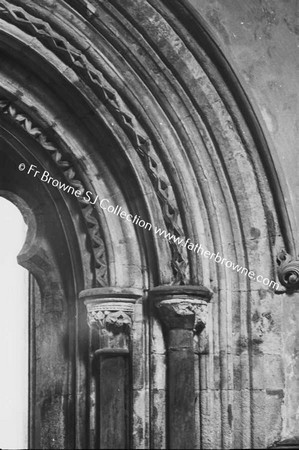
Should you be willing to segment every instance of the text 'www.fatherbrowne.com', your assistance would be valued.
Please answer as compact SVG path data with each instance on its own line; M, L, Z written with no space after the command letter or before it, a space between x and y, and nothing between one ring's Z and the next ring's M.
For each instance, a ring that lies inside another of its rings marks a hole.
M43 182L84 201L88 204L94 205L98 203L101 209L111 214L113 214L138 226L149 231L153 229L153 231L156 235L188 250L200 254L204 257L214 261L218 264L224 265L234 271L248 277L251 280L256 281L275 290L280 289L280 284L270 279L257 274L253 271L234 263L226 258L221 256L219 252L214 253L204 249L201 244L191 242L189 238L174 235L142 219L136 214L131 214L126 211L119 205L113 206L107 198L101 199L91 191L87 190L80 190L71 185L63 183L59 180L52 177L48 171L39 171L36 166L32 164L27 168L24 163L20 163L18 167L21 172L26 170L26 174L38 179Z

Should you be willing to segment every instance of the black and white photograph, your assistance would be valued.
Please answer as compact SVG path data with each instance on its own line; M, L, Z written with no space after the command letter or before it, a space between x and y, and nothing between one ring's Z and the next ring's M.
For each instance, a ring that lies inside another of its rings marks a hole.
M121 449L160 450L299 449L299 0L0 0L0 450L79 449Z

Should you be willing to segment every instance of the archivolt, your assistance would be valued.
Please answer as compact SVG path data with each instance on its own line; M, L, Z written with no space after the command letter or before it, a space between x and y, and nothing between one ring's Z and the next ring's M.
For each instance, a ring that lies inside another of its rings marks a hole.
M1 48L7 62L13 56L23 68L24 74L2 71L0 81L5 99L0 110L15 118L14 108L20 108L20 125L35 138L46 144L53 158L71 182L92 186L94 191L178 237L186 237L212 252L217 253L271 279L275 276L273 252L282 245L292 249L290 228L283 204L278 205L275 197L282 198L276 173L268 162L264 141L252 118L252 111L239 95L237 103L232 91L240 88L232 75L228 82L227 73L231 71L216 51L203 28L198 39L184 27L187 20L193 26L195 17L176 1L140 0L82 1L0 1ZM100 285L148 287L153 285L174 283L203 284L213 288L215 293L210 320L210 353L220 354L220 369L223 381L221 412L224 431L222 447L230 448L231 431L227 412L231 393L235 364L251 376L251 387L255 388L254 374L250 373L251 358L247 344L254 334L250 321L253 309L273 293L262 292L257 281L247 279L173 243L169 246L167 241L110 215L104 216L98 206L92 214L81 205L92 242L97 280ZM250 446L250 420L242 420L244 448ZM238 363L232 360L232 349L242 348L244 358ZM241 406L244 416L252 405L248 395ZM203 423L203 439L208 439L209 424ZM234 337L231 332L232 318L238 324ZM105 279L106 260L109 275Z
M175 16L171 25L164 18L168 15L158 2L127 3L125 10L119 2L100 2L92 15L85 11L88 24L77 14L63 3L55 8L51 2L42 2L38 5L16 1L21 7L1 0L0 17L26 34L22 47L34 62L53 72L55 66L59 73L54 77L66 80L70 87L60 89L60 95L69 103L74 88L79 102L84 98L88 110L97 115L115 137L138 180L138 155L149 178L148 183L153 186L159 207L149 204L143 192L144 202L152 222L163 226L176 237L185 236L211 250L218 250L232 259L244 264L248 263L243 243L251 228L259 229L264 240L270 243L266 227L270 220L272 230L275 220L269 211L273 209L266 185L263 180L263 169L250 134L240 114L236 117L236 105L230 100L234 108L231 115L229 105L220 96L199 61L199 56L207 63L207 56L203 51L197 56L189 48L193 42L190 36L183 41L174 28ZM210 279L209 268L195 255L189 252L190 274L187 265L187 255L183 248L171 242L173 280L170 274L165 277L170 282L184 283ZM96 237L91 248L96 249L95 260L98 271L103 264L103 246ZM3 35L11 34L10 43L20 39L13 26L3 26ZM261 223L251 221L249 230L245 225L252 211ZM219 78L219 72L214 67L214 76ZM128 143L137 154L130 153ZM234 242L235 250L232 254L232 245L227 242ZM155 217L157 208L162 214ZM160 253L156 242L159 260Z
M58 149L56 145L48 139L44 132L40 128L35 126L27 116L16 108L12 102L4 98L0 98L0 113L8 116L11 120L21 127L40 144L43 149L50 154L54 162L62 171L67 182L77 190L83 192L92 190L89 184L80 180L72 163L68 160L63 158L62 150ZM87 233L90 239L94 261L95 277L97 286L106 286L108 282L107 279L107 267L104 243L100 235L99 222L94 216L94 208L81 197L78 200L85 220Z

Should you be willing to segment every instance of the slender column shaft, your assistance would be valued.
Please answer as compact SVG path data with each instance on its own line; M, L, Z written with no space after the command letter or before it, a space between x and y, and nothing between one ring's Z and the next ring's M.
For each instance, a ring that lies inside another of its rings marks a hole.
M133 309L134 304L141 294L129 289L109 288L98 288L81 292L80 296L84 301L87 308L88 322L93 332L97 347L94 353L94 372L96 391L96 429L95 448L104 449L123 449L131 447L130 437L131 419L130 391L131 385L130 373L131 359L131 332Z
M97 428L98 432L97 439L99 449L122 449L129 448L129 416L128 412L129 406L128 376L129 366L129 361L128 354L113 354L103 353L97 355L98 359L98 372L99 376L97 380L97 404L100 406L97 409Z
M167 355L168 361L168 412L169 434L169 449L181 449L188 448L193 449L195 446L195 432L194 399L195 386L194 377L194 362L193 339L193 330L186 330L177 329L175 330L169 330L168 337Z
M194 332L201 332L205 326L207 311L207 303L211 297L211 293L207 288L192 286L161 286L153 289L150 293L150 298L155 302L164 330L167 352L167 419L168 449L194 449L196 429L195 422L195 396L194 355L193 342Z

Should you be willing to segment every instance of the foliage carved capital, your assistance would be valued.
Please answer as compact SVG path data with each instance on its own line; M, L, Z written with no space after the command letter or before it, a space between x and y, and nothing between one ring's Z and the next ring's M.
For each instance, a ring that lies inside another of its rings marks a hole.
M125 303L118 302L116 303L110 303L95 305L87 305L87 317L89 326L96 329L105 329L110 332L114 334L125 333L129 333L132 325L132 320L133 306Z
M153 289L150 293L150 297L153 301L159 313L159 316L162 323L167 330L176 329L181 329L192 330L198 333L202 331L205 327L207 322L208 307L208 303L212 295L211 291L203 286L161 286Z

